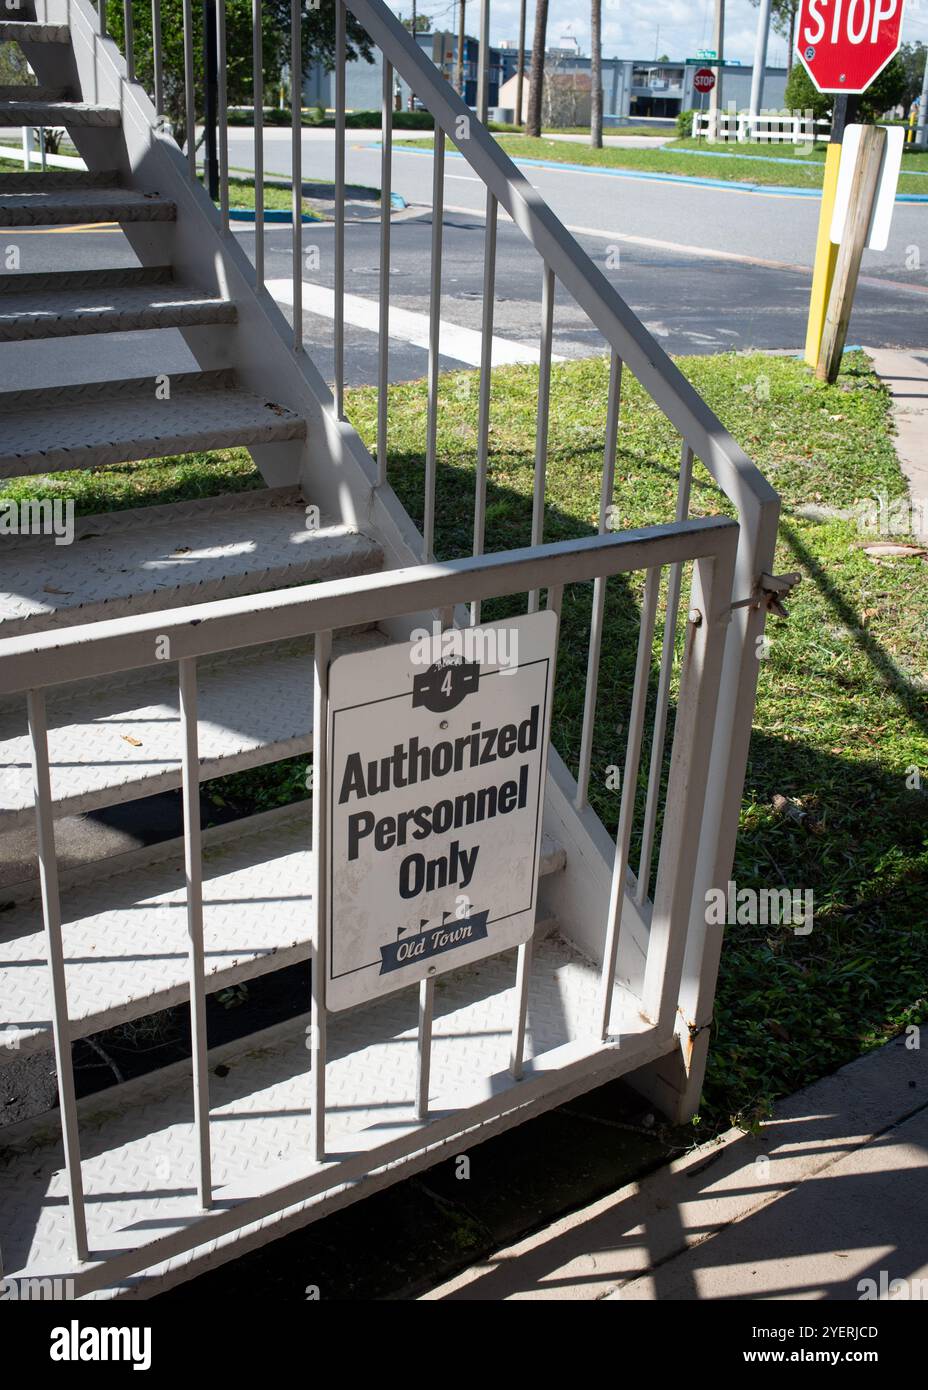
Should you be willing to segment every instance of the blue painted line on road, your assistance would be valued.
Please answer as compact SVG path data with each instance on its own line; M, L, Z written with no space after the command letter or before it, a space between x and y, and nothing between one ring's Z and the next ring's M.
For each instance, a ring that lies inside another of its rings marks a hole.
M265 209L264 214L264 222L269 223L292 223L292 212L282 209ZM255 223L255 210L246 208L233 208L228 209L230 220ZM307 213L303 213L301 220L305 223L316 223L326 220L320 216Z
M808 197L820 200L822 190L778 185L762 185L701 177L627 169L597 167L554 161L525 158L515 158L516 166L527 166L605 176L680 184L687 186L715 188L728 191L766 195ZM928 203L928 195L918 194L897 194L896 202ZM401 147L396 149L397 153L432 156L432 148ZM465 159L458 151L447 151L445 157Z

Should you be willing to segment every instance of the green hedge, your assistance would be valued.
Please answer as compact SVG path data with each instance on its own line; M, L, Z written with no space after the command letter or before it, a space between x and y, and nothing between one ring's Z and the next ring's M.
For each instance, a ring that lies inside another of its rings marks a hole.
M430 113L418 111L400 111L393 114L393 124L395 129L434 129L434 121ZM350 111L346 115L346 127L358 129L378 129L381 124L381 112L372 110ZM288 126L292 123L290 110L275 108L264 108L264 124L271 126ZM327 115L320 119L314 110L303 110L301 124L308 127L333 128L335 124L334 116ZM228 122L230 126L252 126L254 119L253 108L237 108L228 112Z

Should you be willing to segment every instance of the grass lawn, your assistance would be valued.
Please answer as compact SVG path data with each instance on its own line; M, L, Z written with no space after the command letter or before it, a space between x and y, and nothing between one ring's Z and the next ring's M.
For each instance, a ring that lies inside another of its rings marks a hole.
M911 786L914 767L928 788L928 573L923 558L876 559L866 554L854 524L840 518L811 522L797 513L803 503L845 506L884 490L891 499L905 493L888 426L888 397L861 355L849 356L836 386L823 386L793 357L731 356L683 358L679 364L781 493L784 504L777 568L803 572L787 624L770 620L770 656L763 662L734 876L739 887L813 889L815 897L814 930L806 937L778 927L734 926L727 929L700 1136L737 1118L748 1125L762 1119L773 1101L863 1053L912 1022L928 1022L928 793ZM554 366L546 540L586 535L595 530L606 402L607 363L594 359ZM495 373L488 500L489 549L524 545L530 535L538 369L510 366ZM74 497L83 512L257 486L259 477L243 451L57 475L42 482L42 492ZM658 522L672 515L679 440L636 384L627 379L614 500L626 525ZM638 578L612 581L609 589L591 794L602 819L614 829L619 795L605 788L605 769L625 754L617 724L627 723L641 587ZM437 552L441 559L470 553L478 374L458 371L441 378ZM554 733L559 751L577 765L592 586L566 591ZM425 438L425 383L391 387L390 478L413 517L421 519ZM268 807L305 795L305 759L211 782L213 800L247 809ZM347 412L370 444L375 435L376 392L366 388L348 392ZM693 514L725 511L724 500L701 468L695 480ZM35 494L35 478L5 484L7 497ZM800 820L777 812L779 796L806 814ZM488 619L508 611L499 604L484 611Z
M594 167L622 169L758 184L821 189L824 169L793 163L783 168L754 159L739 157L720 159L710 154L701 155L685 152L685 148L693 147L698 143L689 141L676 152L670 149L632 149L610 146L596 151L587 144L558 141L542 138L537 140L518 135L498 135L499 143L514 160L536 159ZM909 167L916 167L913 161L924 160L923 168L928 171L928 156L907 156L899 182L899 191L906 193L928 193L928 179L904 171ZM722 144L713 147L728 154L745 147ZM767 154L767 147L750 146L750 153ZM419 142L397 141L401 145L412 145ZM447 148L451 150L456 148L449 140Z
M670 150L691 150L736 156L740 155L788 160L812 161L824 164L828 144L820 142L811 146L786 144L778 145L766 145L760 142L744 145L733 142L711 142L689 138L666 141ZM915 150L911 153L904 147L902 171L928 175L928 151Z

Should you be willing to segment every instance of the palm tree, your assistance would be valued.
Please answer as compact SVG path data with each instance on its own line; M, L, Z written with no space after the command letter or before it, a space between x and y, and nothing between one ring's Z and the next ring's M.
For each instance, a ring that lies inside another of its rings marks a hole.
M602 78L602 0L591 0L591 146L600 150L603 146L603 101Z
M531 66L528 120L526 126L526 136L540 139L541 131L546 43L546 33L548 17L548 0L537 0Z

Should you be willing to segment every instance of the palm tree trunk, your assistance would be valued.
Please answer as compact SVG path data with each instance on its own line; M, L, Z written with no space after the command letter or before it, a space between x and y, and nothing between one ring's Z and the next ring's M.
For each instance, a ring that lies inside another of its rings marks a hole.
M529 137L540 138L541 132L547 23L548 19L548 0L537 0L531 65L529 107L526 133Z
M602 77L602 0L591 0L591 146L600 150L603 146L603 100Z

